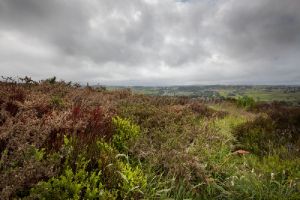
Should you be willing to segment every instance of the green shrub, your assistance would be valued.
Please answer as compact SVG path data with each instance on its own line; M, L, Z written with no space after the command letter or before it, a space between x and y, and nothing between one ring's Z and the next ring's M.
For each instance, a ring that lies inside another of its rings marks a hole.
M51 178L47 181L39 182L36 186L31 189L30 198L41 199L117 199L115 198L124 199L139 199L144 196L147 185L147 179L140 166L131 166L127 160L122 160L122 154L115 155L116 152L110 144L103 141L97 141L97 146L100 152L99 159L99 166L95 168L89 169L90 161L84 157L85 149L82 150L82 154L77 157L78 158L69 157L72 153L72 142L65 136L63 151L67 152L65 164L65 168L60 176ZM75 158L75 166L72 169L72 164Z
M254 107L255 104L255 100L251 97L247 96L242 96L243 97L239 97L237 100L237 105L241 107L250 108Z
M142 170L139 166L133 167L127 162L119 162L119 163L118 167L121 168L119 172L121 176L123 181L119 184L121 190L121 194L122 198L126 198L130 197L135 199L140 198L144 195L144 192L147 185L147 179Z
M50 102L53 107L56 108L63 108L64 107L64 103L62 98L58 96L54 96L51 98L51 102Z
M40 149L38 149L34 146L33 145L29 147L27 152L24 153L24 158L28 160L33 157L34 157L35 160L40 161L44 158L45 154L45 150L44 148Z
M275 152L279 149L283 147L289 149L290 153L292 152L295 156L299 155L298 150L299 140L295 130L291 128L287 128L283 129L279 128L277 123L268 117L258 117L258 118L251 122L252 121L242 124L234 129L234 134L237 140L237 147L245 149L257 155L263 156L272 153L281 153L279 152ZM281 152L287 156L289 153Z
M116 199L116 195L113 191L112 193L106 190L101 182L101 171L94 171L90 172L86 170L89 161L85 160L84 157L81 157L76 164L76 167L74 171L68 166L66 168L63 172L63 174L58 177L54 177L46 182L39 182L35 187L31 189L30 196L31 198L44 199Z
M116 150L110 144L103 141L98 141L97 145L100 150L99 167L102 171L102 182L106 189L114 190L118 191L119 198L124 199L138 199L144 196L145 189L147 185L147 178L143 172L142 168L139 166L132 166L129 162L128 157L124 154L116 154ZM127 159L122 159L125 157Z
M258 118L252 122L248 122L239 126L235 128L234 133L236 137L238 144L239 148L241 148L249 151L252 153L259 155L265 155L272 151L275 144L274 145L275 140L274 140L276 135L274 134L273 134L275 130L274 126L271 120L267 118L260 117Z
M120 175L116 172L119 171L119 167L118 162L119 164L119 158L117 152L117 150L112 147L112 145L103 141L97 141L97 145L99 150L98 155L98 169L102 171L102 182L105 183L105 187L109 189L110 189L118 188L118 184L122 181L122 177L121 179Z
M56 76L53 76L53 77L46 79L46 82L50 84L55 84L56 82Z
M140 127L130 122L129 120L120 118L121 117L114 117L112 120L115 129L115 133L113 136L112 143L116 149L117 149L121 152L127 151L129 142L137 138L140 134Z

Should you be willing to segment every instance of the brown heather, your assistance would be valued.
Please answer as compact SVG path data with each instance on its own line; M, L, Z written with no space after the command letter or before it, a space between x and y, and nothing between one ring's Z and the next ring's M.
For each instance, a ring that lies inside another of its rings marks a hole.
M85 158L90 161L86 171L100 170L103 176L101 180L105 188L120 199L162 199L166 198L179 199L235 199L252 198L271 199L285 197L289 199L297 199L299 179L296 167L299 163L300 133L300 109L276 104L257 104L250 109L238 108L234 100L216 102L208 104L200 100L187 97L157 97L134 94L128 89L113 91L108 91L104 88L82 87L61 81L50 80L35 82L27 77L20 83L10 81L0 82L0 199L24 198L30 197L32 189L41 181L47 181L62 174L67 162L74 172L81 153L85 151ZM117 156L129 158L128 162L133 169L141 168L143 175L141 180L147 179L147 184L140 193L127 192L125 196L120 183L122 179L118 170L123 165L117 160ZM131 122L140 130L139 137L133 141L129 140L125 152L118 152L112 145L117 128L112 124L116 116ZM270 169L273 165L278 167L276 176L285 177L278 181L278 187L271 184ZM63 148L65 136L73 141L72 154ZM110 144L102 150L97 149L97 140ZM274 163L262 165L264 159L271 159ZM234 152L247 152L244 156ZM85 191L83 190L80 197L82 200ZM280 164L287 161L288 166ZM257 169L257 174L252 171ZM286 149L278 153L282 148ZM264 192L267 186L268 192Z

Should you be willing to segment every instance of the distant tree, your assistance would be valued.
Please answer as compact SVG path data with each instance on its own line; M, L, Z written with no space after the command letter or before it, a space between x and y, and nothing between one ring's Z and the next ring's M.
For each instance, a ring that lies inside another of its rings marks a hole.
M51 77L45 80L45 82L46 82L50 84L55 84L56 82L56 76L52 76L54 77Z
M19 78L20 81L25 83L26 84L37 84L37 82L31 79L33 78L26 76L23 78Z

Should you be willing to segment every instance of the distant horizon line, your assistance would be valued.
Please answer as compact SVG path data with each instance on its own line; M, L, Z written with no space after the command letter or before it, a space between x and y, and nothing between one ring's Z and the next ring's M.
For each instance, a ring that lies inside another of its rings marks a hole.
M117 85L99 84L94 84L89 86L98 86L115 87L194 87L213 86L287 86L300 87L300 84L199 84L177 85Z
M29 76L27 76L29 78L30 78L35 81L41 81L46 80L50 78L54 78L55 77L57 81L62 81L76 83L80 84L82 86L88 85L92 86L96 86L117 87L190 87L195 86L199 87L208 86L289 86L300 87L300 83L263 83L265 84L259 83L227 83L207 84L196 83L194 84L192 83L190 84L142 84L144 83L138 84L131 83L125 84L127 83L121 84L120 83L116 84L112 83L110 84L105 81L102 83L95 81L94 80L90 82L86 81L75 81L68 79L59 78L59 77L54 75L46 78L45 77L37 78L33 78ZM22 78L26 77L26 76L1 76L3 81L5 77L7 77L11 78L16 81ZM133 80L129 80L127 81L121 81L124 82L136 82ZM138 82L140 81L135 81Z

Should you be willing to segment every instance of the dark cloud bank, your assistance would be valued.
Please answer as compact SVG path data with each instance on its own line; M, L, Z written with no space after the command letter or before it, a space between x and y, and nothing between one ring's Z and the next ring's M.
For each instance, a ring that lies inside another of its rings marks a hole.
M147 85L194 84L300 84L300 0L189 0L184 1L166 0L14 0L0 0L0 63L1 75L12 76L20 76L29 75L36 79L44 78L55 75L66 80L107 84Z

